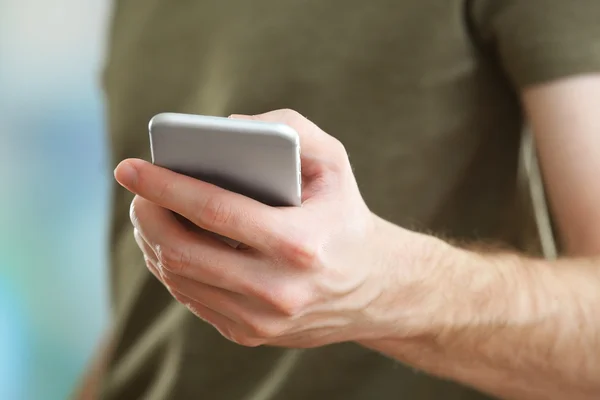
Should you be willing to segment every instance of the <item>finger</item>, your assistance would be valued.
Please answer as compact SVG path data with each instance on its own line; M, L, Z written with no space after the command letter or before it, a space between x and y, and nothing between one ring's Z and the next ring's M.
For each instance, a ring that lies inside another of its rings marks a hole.
M146 257L144 257L146 266L148 269L156 279L163 283L163 279L161 275L156 261L150 258Z
M275 249L282 236L280 232L284 225L281 210L263 204L242 195L225 190L216 186L151 164L142 160L131 159L121 162L115 170L115 177L119 183L132 192L160 206L176 212L202 228L250 246L264 252L269 252Z
M136 241L140 247L145 249L144 255L147 267L158 280L162 282L173 297L200 318L212 324L233 322L232 318L221 318L218 312L195 299L186 295L183 291L176 289L181 284L173 285L173 279L183 281L189 284L194 281L185 278L171 275L168 279L163 271L162 273L155 257L145 255L148 254L154 254L152 250L148 244L139 233L138 229L134 229L134 234ZM227 292L233 295L236 295L232 292ZM213 288L216 290L223 290L221 289Z
M274 123L283 123L294 129L298 133L300 141L302 185L302 201L303 207L311 207L313 200L337 193L339 187L340 177L346 176L352 173L347 154L342 144L335 138L327 134L312 122L296 111L284 109L252 116L242 115L233 115L229 118L244 119Z
M259 318L262 320L278 318L279 316L272 310L268 309L253 299L243 295L201 283L179 276L167 273L163 273L163 281L171 290L184 295L225 316L239 324L250 325Z
M249 120L272 123L279 123L287 125L295 130L298 134L300 141L301 150L309 154L324 156L325 159L327 155L327 145L333 138L324 132L314 123L296 111L288 109L280 109L261 114L253 115L232 114L229 118Z
M171 291L180 294L201 304L206 307L215 311L238 323L243 323L239 316L248 311L243 309L240 305L247 301L247 298L239 294L214 287L185 278L167 273L165 276L165 283Z
M143 237L140 232L137 228L134 228L134 238L138 246L142 252L145 257L152 259L157 262L156 254L152 248L149 244Z
M198 301L183 294L176 292L172 292L173 296L181 303L202 319L208 322L216 328L222 336L236 343L249 347L255 347L264 344L268 339L261 337L262 333L259 328L253 327L243 323L239 323L221 314L216 310L210 308Z
M131 218L135 228L141 237L155 253L159 266L169 272L192 280L238 293L245 294L254 293L264 280L260 273L260 268L256 268L257 258L252 252L238 251L218 240L211 237L186 230L176 219L173 213L141 197L136 197L132 203Z
M347 158L345 151L339 152L344 149L340 142L332 136L326 133L311 121L296 111L288 109L280 109L257 115L241 115L235 114L230 116L230 118L252 120L273 123L281 123L287 125L295 130L299 135L301 153L303 174L310 176L319 171L324 167L343 161L339 159L343 152L343 158Z
M157 263L156 255L152 249L140 234L138 230L134 228L134 237L136 242L138 246L142 251L144 259L146 266L153 275L160 281L162 281L158 268Z
M214 310L207 307L197 301L182 294L168 289L176 300L187 308L199 318L212 325L224 336L230 333L235 327L236 323L232 320Z

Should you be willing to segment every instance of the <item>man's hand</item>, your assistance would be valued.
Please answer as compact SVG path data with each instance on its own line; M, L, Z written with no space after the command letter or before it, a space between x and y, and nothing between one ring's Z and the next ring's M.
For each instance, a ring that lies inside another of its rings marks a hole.
M242 345L251 346L266 344L290 347L311 347L337 342L377 338L395 332L418 335L426 325L422 317L386 318L385 311L391 308L389 290L405 293L413 309L419 309L418 299L425 299L418 289L428 270L414 263L411 254L420 254L425 241L419 235L394 227L397 244L399 231L406 249L404 260L392 259L387 236L392 226L374 216L366 206L359 192L344 148L338 141L294 111L282 110L247 118L286 123L299 131L302 153L303 207L272 208L245 197L139 160L125 160L115 170L116 179L136 196L132 204L131 215L137 242L145 257L148 268L168 289L174 297L198 316L213 325L227 338ZM245 244L250 248L234 249L213 237L186 228L174 213L181 215L199 227ZM401 280L391 267L402 261L404 269Z
M597 316L600 309L600 272L598 259L569 259L552 262L522 257L515 253L493 254L459 249L433 237L414 233L379 219L369 211L360 195L345 152L341 144L295 112L279 111L251 118L287 123L297 130L301 136L304 198L301 207L273 208L206 183L136 160L126 160L114 171L118 182L137 195L130 210L137 241L145 256L148 267L176 298L234 342L247 346L268 345L291 347L311 347L352 340L433 374L464 383L494 395L522 399L596 399L600 393L600 327ZM176 214L201 228L248 245L242 249L234 249L217 238L187 227Z

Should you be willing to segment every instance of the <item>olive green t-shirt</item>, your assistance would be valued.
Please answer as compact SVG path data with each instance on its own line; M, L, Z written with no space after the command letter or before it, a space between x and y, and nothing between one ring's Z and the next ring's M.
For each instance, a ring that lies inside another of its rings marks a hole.
M104 79L113 166L126 157L150 158L147 125L153 115L164 111L227 116L232 113L259 113L279 108L295 108L346 145L361 191L373 212L400 225L461 240L495 241L533 252L537 247L524 241L534 231L527 205L521 199L518 175L520 142L525 121L519 100L520 88L560 78L600 70L600 1L594 0L179 0L116 0ZM482 399L487 397L467 388L432 377L350 342L302 351L267 347L245 348L225 340L215 330L179 305L146 269L141 254L134 241L128 211L132 195L114 185L111 239L111 281L116 345L102 386L105 399L315 400L328 399Z

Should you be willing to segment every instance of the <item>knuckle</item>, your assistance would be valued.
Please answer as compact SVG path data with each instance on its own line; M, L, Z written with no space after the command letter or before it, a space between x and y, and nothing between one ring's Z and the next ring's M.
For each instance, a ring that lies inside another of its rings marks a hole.
M170 266L175 258L176 258L174 254L175 252L172 247L159 245L155 248L157 259L161 266L166 267Z
M192 259L190 251L184 248L179 248L172 246L157 245L156 252L158 261L162 267L171 272L178 274L185 272L190 266L192 262Z
M233 216L233 211L230 205L219 198L215 196L212 196L197 208L197 218L200 222L209 226L219 226L231 223Z
M333 154L337 157L345 160L347 157L347 151L344 145L339 139L332 136L331 137Z
M237 324L223 324L219 325L214 325L221 335L230 341L239 345L246 347L256 347L261 345L265 343L265 340L255 337L254 337L244 330L243 327Z
M319 269L321 262L321 247L317 241L307 234L303 236L297 236L293 239L289 239L285 240L282 247L282 251L284 258L288 260L296 267L300 269L317 270Z
M250 338L262 340L267 340L275 338L279 336L280 332L277 326L273 323L265 319L261 318L247 318L243 321L246 327Z
M162 182L161 183L156 191L156 199L159 201L163 201L168 198L172 190L173 185L172 181L168 180L166 180Z
M281 113L291 120L305 119L304 118L304 116L299 112L294 109L288 108L283 108L282 110L281 108Z
M270 290L269 292L264 294L263 299L266 303L277 311L277 312L286 317L297 317L301 314L307 303L306 299L307 295L305 290L301 290L297 285L289 284L287 285L279 285L278 288Z
M338 174L344 171L349 169L349 163L348 154L346 149L343 143L338 139L332 136L329 136L330 142L328 146L330 150L329 153L331 161L327 163L327 168L331 171Z
M284 123L289 125L297 129L301 126L305 126L307 119L299 112L293 109L289 108L281 108L276 110L269 112L269 119L278 122Z

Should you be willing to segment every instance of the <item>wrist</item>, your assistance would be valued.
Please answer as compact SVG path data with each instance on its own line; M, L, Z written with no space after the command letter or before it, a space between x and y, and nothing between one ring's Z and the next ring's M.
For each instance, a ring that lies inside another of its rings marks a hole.
M460 304L465 298L463 293L467 274L465 266L470 255L464 250L454 247L438 238L406 230L376 217L380 260L383 265L384 274L379 276L380 294L367 310L374 325L378 327L379 337L383 339L435 338L450 327L455 321L454 313L464 316L465 307Z

